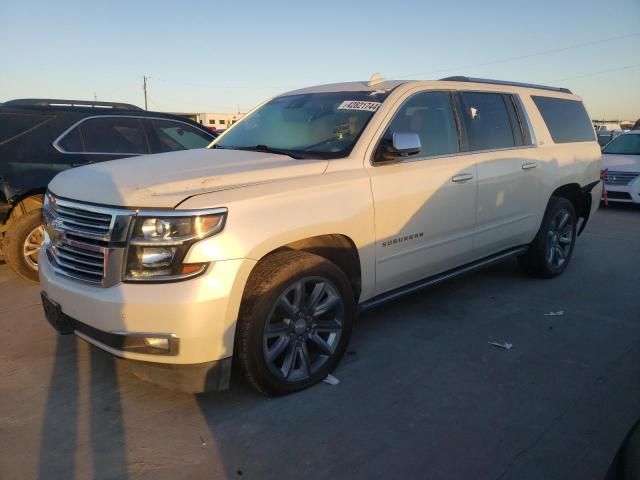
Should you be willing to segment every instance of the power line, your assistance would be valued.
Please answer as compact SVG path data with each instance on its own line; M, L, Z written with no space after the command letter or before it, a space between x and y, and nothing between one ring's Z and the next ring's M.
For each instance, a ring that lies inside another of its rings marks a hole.
M595 45L608 42L632 37L640 35L640 32L636 32L592 41L574 45L546 50L518 56L510 57L484 62L459 66L455 67L405 75L399 75L400 78L426 75L438 73L443 73L458 70L481 67L491 65L519 60L564 51Z
M253 86L231 85L215 85L191 82L177 81L155 78L156 81L160 81L179 85L192 86L210 89L235 89L258 90L283 90L293 88L299 88L299 86Z
M558 79L548 80L547 83L556 82L562 82L564 81L590 77L595 76L606 73L636 68L640 67L640 63L635 65L612 68L608 69L579 75L575 76L562 78Z

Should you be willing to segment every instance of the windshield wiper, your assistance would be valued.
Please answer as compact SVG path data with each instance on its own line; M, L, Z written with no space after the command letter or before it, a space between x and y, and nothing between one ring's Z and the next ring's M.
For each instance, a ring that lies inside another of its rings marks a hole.
M304 158L304 157L291 152L292 151L281 149L273 148L263 144L259 144L251 147L230 147L233 149L240 150L261 152L285 155L295 159L300 159Z

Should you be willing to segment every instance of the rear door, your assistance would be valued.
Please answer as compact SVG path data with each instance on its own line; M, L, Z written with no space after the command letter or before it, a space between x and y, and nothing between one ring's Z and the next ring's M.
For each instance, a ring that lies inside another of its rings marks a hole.
M55 136L56 126L59 120L54 112L42 112L19 109L1 108L0 113L0 180L11 186L11 191L9 195L19 195L25 192L43 188L61 169L56 162L56 152L51 145L51 139Z
M531 241L531 233L536 231L538 201L542 187L535 171L538 167L536 152L517 97L513 95L496 92L461 91L457 93L457 97L462 124L465 134L465 148L477 167L478 181L478 195L476 221L476 231L474 239L474 259L478 259Z
M150 153L149 142L147 138L141 118L121 115L88 117L81 120L61 135L54 143L54 147L64 155L65 162L68 167L82 166L91 163Z

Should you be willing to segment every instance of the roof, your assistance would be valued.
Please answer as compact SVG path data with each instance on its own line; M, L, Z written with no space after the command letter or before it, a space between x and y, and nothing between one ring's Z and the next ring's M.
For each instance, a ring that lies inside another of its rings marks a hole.
M414 81L402 80L384 80L384 81L370 85L370 82L366 81L346 82L313 86L287 92L282 95L304 94L313 93L340 92L361 92L378 91L382 90L386 91L390 91L402 84L412 82Z
M565 88L535 84L523 83L510 81L486 79L461 76L446 77L439 80L386 80L375 74L371 80L328 84L309 87L288 92L283 95L316 93L335 92L347 92L351 91L356 92L383 91L388 92L403 84L432 82L436 84L440 82L472 83L501 86L509 86L532 89L552 91L559 93L573 94L570 90Z
M120 110L130 110L141 111L141 108L131 104L116 102L88 101L84 100L57 99L14 99L1 104L6 107L36 107L55 108L55 107L68 109L71 108L93 108L105 110L115 109Z
M502 85L546 90L570 94L573 94L570 90L566 88L549 86L545 85L525 83L509 81L489 79L477 78L462 76L451 76L440 79L443 81L452 81L461 82L478 83L494 85Z

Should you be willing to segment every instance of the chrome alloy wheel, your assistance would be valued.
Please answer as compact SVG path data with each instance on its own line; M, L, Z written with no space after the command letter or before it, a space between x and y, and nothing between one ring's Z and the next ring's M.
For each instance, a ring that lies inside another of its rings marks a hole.
M557 213L552 222L547 235L546 256L547 261L552 268L560 268L566 261L571 251L572 244L574 240L574 227L572 222L570 213L566 210L562 209Z
M306 380L316 373L332 356L338 346L343 329L345 309L344 302L336 286L324 277L305 277L288 286L276 300L266 321L263 336L263 355L269 370L276 376L289 382L297 382Z
M38 225L27 235L23 244L23 257L26 264L33 270L38 271L38 255L44 244L44 228L42 225Z

